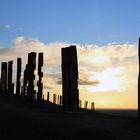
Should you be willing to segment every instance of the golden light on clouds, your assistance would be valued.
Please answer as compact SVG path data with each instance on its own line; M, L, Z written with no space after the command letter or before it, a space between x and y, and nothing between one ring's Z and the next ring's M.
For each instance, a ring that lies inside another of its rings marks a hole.
M103 91L101 92L106 91L104 92L109 91L115 91L113 90L120 91L120 93L123 89L124 85L123 86L124 82L123 79L119 75L123 73L124 69L120 67L118 68L110 68L105 70L101 73L98 73L90 77L91 80L98 79L96 80L100 81L100 84L94 87L89 87L88 90L90 92L98 92Z
M78 44L77 45L78 58L79 68L79 79L80 99L83 101L87 100L90 102L95 102L95 107L98 108L137 108L137 88L138 68L138 64L137 47L133 44L107 44L106 46L88 45L83 46ZM68 46L72 44L61 43L57 43L45 44L36 39L20 37L16 37L14 46L10 48L0 48L0 61L14 60L14 76L13 81L15 81L16 65L16 58L21 57L23 61L23 70L27 61L27 53L32 51L39 52L44 52L44 64L43 69L44 75L43 79L44 89L44 94L46 98L46 92L50 91L52 94L55 93L61 95L62 93L62 89L61 85L62 81L61 68L61 48Z

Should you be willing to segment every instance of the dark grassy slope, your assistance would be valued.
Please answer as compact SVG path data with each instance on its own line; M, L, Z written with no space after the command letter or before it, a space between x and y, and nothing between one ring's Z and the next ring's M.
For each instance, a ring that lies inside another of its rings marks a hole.
M19 97L15 97L5 96L0 95L0 140L4 140L8 139L13 140L17 139L22 140L30 139L34 140L38 139L39 140L77 140L86 140L90 139L95 140L101 140L105 139L112 140L125 140L123 139L132 140L140 140L140 126L135 119L126 117L118 117L109 115L101 114L93 112L81 110L77 112L67 112L61 111L61 108L57 106L50 103L44 102L40 103L34 102L36 103L28 103L23 99Z

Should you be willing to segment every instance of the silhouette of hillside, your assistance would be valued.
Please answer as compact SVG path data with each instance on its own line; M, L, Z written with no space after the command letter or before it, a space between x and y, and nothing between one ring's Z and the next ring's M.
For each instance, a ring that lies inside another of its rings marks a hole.
M0 138L5 140L10 139L17 139L21 140L30 139L37 139L42 140L40 139L59 140L89 140L87 139L100 140L104 139L113 140L125 140L123 139L132 140L140 140L140 129L139 125L134 118L128 117L120 117L103 114L98 113L91 111L82 110L76 111L63 111L60 106L58 106L46 101L43 101L39 103L36 101L33 103L29 102L25 98L19 97L12 95L13 96L0 95L0 125L1 123L0 132Z

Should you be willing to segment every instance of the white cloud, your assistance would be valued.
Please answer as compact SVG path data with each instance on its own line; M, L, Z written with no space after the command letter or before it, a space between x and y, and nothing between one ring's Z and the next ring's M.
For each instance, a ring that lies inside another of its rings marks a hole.
M3 26L3 27L8 29L12 27L11 26L10 24L6 24L4 25Z

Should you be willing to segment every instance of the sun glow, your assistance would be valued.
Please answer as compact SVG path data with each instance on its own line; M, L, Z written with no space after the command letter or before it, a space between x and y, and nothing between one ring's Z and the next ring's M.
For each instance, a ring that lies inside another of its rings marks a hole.
M90 92L94 92L103 91L101 92L108 91L113 91L115 90L120 92L121 91L124 89L123 85L124 81L120 74L123 74L121 73L125 70L124 69L120 67L116 68L111 68L107 69L101 73L100 74L96 74L91 77L91 80L95 80L95 79L101 82L98 85L94 87L89 87L86 89Z

